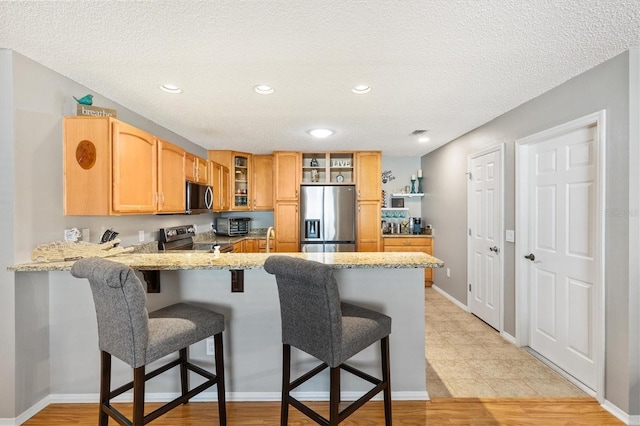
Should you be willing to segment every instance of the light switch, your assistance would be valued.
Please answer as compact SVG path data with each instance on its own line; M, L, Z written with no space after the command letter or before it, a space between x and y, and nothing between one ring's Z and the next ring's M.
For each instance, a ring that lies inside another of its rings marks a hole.
M505 238L506 242L515 242L515 231L513 230L506 230L506 233Z

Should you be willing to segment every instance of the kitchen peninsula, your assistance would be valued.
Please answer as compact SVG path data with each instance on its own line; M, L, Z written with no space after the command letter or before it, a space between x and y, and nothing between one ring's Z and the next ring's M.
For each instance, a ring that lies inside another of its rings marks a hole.
M226 319L225 352L229 400L280 400L281 348L279 302L275 278L262 269L265 259L272 254L254 253L150 253L130 254L126 253L108 258L123 263L138 271L160 270L162 292L147 295L147 304L150 311L180 300L211 308L224 314ZM416 400L428 398L426 384L424 310L424 268L443 267L443 261L423 253L277 253L332 264L343 300L379 310L392 317L392 331L390 340L393 399ZM49 302L38 309L42 324L34 332L33 338L49 339L49 354L42 357L42 361L50 371L49 383L42 384L51 402L96 400L98 387L99 357L94 307L88 283L74 278L68 273L73 261L42 263L26 263L11 266L25 285L49 285ZM147 391L159 399L168 399L169 394L180 392L177 377L159 378L148 384ZM301 399L327 399L328 377L321 375L299 389ZM378 348L371 346L353 360L372 374L377 374L379 367ZM345 400L358 397L368 385L352 377L344 377ZM230 287L230 270L244 270L244 293L232 293ZM205 365L212 362L212 357L205 354L205 345L202 341L191 348L192 358ZM124 363L114 362L114 384L128 381L129 371ZM302 370L311 359L302 354L295 354L294 364ZM214 400L213 394L204 393L203 399ZM300 372L294 367L294 376Z

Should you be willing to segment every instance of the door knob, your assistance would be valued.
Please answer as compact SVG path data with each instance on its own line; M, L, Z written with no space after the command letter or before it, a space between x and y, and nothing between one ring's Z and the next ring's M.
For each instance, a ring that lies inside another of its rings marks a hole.
M490 247L489 250L494 252L497 253L499 252L499 248L496 246L492 246L494 247Z
M534 261L535 259L535 255L532 253L528 255L523 256L525 257L524 258L531 260L529 261Z

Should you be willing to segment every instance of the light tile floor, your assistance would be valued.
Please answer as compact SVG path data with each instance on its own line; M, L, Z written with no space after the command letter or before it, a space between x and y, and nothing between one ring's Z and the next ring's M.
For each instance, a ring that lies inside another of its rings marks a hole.
M432 288L426 288L425 302L426 346L427 373L426 371L427 390L431 398L446 397L587 397L586 394L524 350L506 341L499 333L471 314L464 311Z

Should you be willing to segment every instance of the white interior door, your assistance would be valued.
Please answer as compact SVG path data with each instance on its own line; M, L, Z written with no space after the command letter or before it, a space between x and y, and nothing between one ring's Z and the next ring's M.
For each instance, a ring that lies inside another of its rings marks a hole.
M601 339L600 312L603 304L601 286L601 237L599 233L602 223L598 213L601 198L598 167L599 135L598 122L592 121L579 126L568 125L533 139L519 155L519 162L524 168L522 184L516 191L523 190L521 200L517 200L518 208L527 212L523 216L526 229L518 229L519 234L526 232L524 243L518 246L518 256L528 295L527 318L528 346L591 389L597 389L598 375L597 361Z
M468 309L475 315L497 330L501 329L502 252L502 189L503 185L502 178L503 147L502 146L469 157L468 222L469 226L468 235Z

